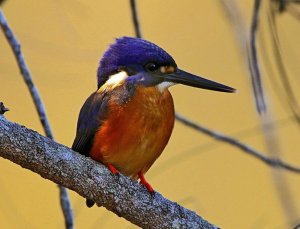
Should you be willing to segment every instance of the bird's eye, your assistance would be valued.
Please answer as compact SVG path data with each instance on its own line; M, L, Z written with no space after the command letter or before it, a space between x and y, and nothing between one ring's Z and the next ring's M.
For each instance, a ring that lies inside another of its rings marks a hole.
M153 63L149 63L147 64L146 64L145 68L149 71L154 72L159 69L159 66L157 64Z

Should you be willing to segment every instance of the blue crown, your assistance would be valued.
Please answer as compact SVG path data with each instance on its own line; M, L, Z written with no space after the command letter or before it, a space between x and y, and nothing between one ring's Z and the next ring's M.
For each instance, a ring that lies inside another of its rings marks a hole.
M142 70L144 65L151 62L156 63L160 65L171 65L176 66L174 59L164 50L156 45L150 42L143 39L130 37L122 37L117 39L116 38L116 42L110 46L103 56L100 62L97 73L98 87L99 88L106 82L110 75L114 74L123 69L127 67L133 69L137 70Z

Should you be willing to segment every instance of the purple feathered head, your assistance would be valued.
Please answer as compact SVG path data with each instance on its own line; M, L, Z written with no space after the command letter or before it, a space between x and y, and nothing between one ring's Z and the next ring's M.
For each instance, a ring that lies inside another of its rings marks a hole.
M129 71L137 72L141 70L148 63L157 63L161 65L171 65L176 66L174 59L164 50L156 45L150 42L143 39L130 37L123 37L116 39L115 43L111 45L105 53L100 61L99 67L97 72L98 84L98 88L102 86L106 82L110 75L114 74L122 70Z

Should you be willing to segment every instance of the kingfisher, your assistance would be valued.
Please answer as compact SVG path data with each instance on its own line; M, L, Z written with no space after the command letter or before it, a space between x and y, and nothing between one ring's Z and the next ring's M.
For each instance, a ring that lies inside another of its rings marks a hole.
M129 37L120 37L106 51L100 61L97 73L97 90L88 97L80 111L77 126L76 136L71 149L106 165L113 175L119 172L135 179L139 179L141 184L151 193L155 191L143 176L161 154L168 142L174 126L174 107L173 100L168 88L173 85L180 84L205 89L224 92L235 92L233 88L189 73L178 68L174 59L164 50L158 46L144 39ZM92 207L95 202L87 199L86 203L88 207Z

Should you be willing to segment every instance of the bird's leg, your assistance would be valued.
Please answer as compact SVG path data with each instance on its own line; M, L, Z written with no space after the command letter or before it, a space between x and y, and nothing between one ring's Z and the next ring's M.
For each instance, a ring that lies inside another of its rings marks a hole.
M116 174L118 174L118 170L111 164L107 164L108 169L112 172L111 173L115 175Z
M142 172L140 172L139 171L138 176L140 180L140 183L145 186L150 193L154 193L154 190L151 186L146 180Z

